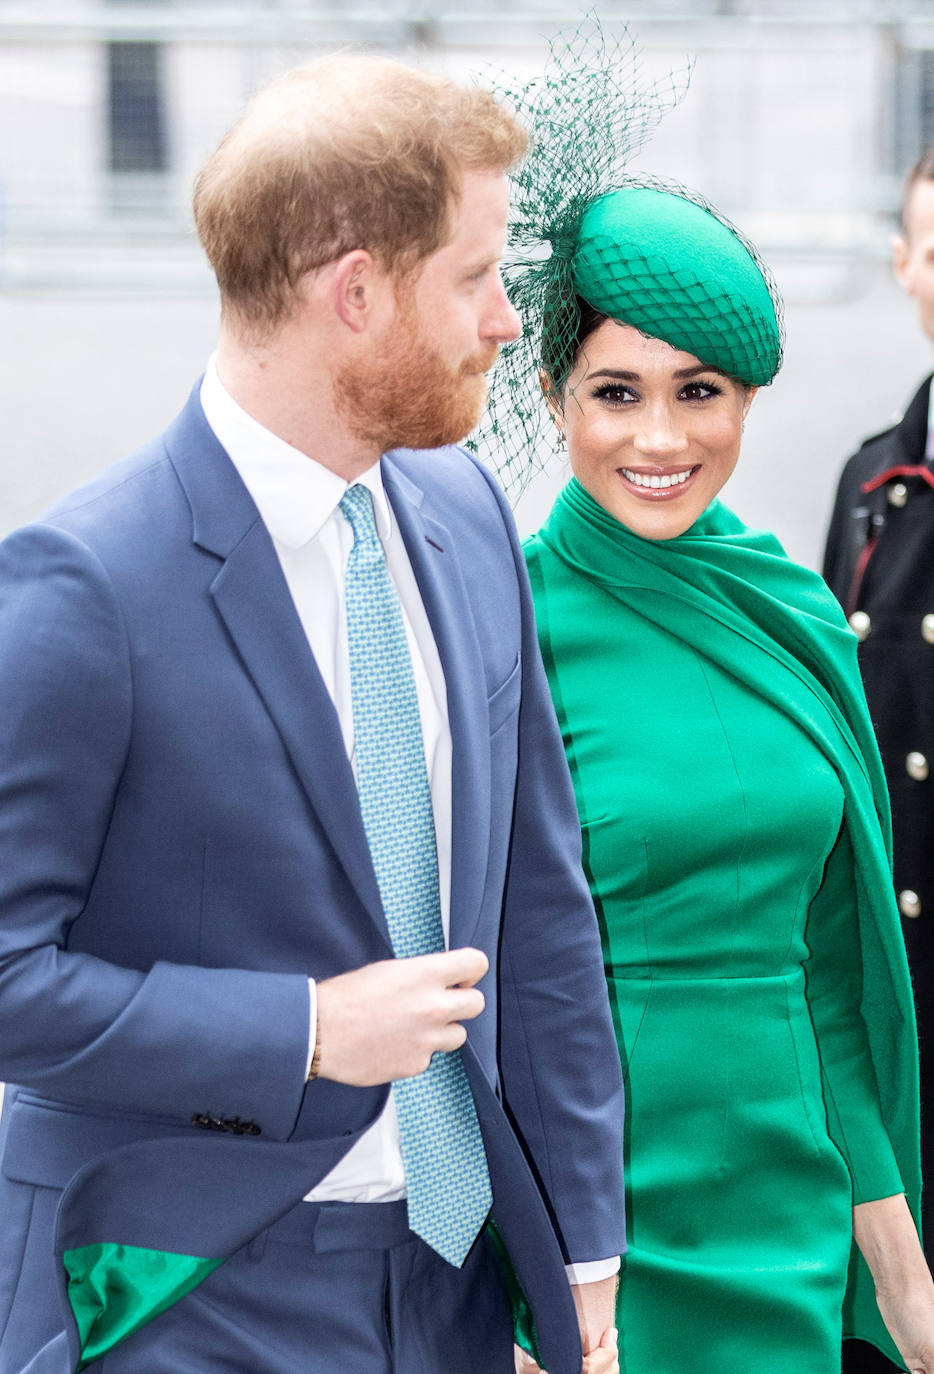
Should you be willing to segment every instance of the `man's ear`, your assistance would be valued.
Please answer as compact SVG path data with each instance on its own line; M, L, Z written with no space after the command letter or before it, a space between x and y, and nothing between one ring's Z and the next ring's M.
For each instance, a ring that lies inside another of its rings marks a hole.
M900 286L909 294L913 294L912 274L910 268L910 257L908 245L904 236L900 234L893 237L892 242L894 275Z
M384 274L379 271L371 254L362 248L347 253L334 264L331 276L330 291L333 308L339 319L355 333L363 332L371 319L378 297L385 286Z

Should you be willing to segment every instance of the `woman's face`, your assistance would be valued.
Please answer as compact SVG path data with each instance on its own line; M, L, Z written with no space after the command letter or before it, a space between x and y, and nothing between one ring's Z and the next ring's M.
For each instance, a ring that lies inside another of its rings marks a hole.
M560 410L550 401L557 424L565 431L572 471L589 494L614 517L642 538L666 540L684 533L716 497L732 473L738 459L743 421L755 392L695 358L631 327L607 320L584 340L565 388Z

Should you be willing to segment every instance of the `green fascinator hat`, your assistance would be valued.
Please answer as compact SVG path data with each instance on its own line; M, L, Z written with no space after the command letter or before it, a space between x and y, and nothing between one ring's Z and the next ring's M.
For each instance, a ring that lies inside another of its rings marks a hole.
M648 78L640 52L625 26L609 37L593 14L573 31L553 38L543 74L521 84L499 83L494 90L530 131L530 154L512 176L508 241L502 276L522 324L521 338L504 346L492 377L487 412L471 444L516 494L553 453L556 432L542 399L539 377L543 371L560 391L574 365L586 307L667 343L751 387L770 383L781 365L783 339L781 299L771 275L751 242L702 196L678 184L628 170L656 126L684 94L691 71Z
M776 307L760 267L736 232L709 210L679 194L635 184L610 192L590 204L583 214L570 270L576 294L599 312L657 338L750 386L767 385L779 369L782 354L781 333Z

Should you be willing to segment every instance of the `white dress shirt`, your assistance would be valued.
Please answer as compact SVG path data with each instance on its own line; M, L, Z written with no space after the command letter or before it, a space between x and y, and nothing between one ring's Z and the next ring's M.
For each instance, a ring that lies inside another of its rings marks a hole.
M240 474L271 537L297 611L320 672L336 710L347 754L353 768L355 752L345 605L344 576L353 538L352 528L338 507L348 482L265 429L235 402L220 382L212 356L200 390L205 418ZM356 479L372 493L377 528L389 571L400 600L417 693L436 836L441 917L446 945L449 929L451 853L451 744L443 668L404 544L383 487L379 464ZM306 1196L309 1201L390 1201L405 1197L405 1179L392 1094L381 1116L326 1177ZM568 1266L571 1282L591 1281L616 1271L618 1259ZM310 1025L316 1025L315 983L310 979ZM311 1033L309 1063L315 1042Z

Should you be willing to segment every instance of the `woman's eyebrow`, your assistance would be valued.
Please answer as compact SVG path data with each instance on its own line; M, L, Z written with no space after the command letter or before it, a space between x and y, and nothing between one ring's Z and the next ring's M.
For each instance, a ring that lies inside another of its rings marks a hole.
M626 381L639 381L641 378L639 373L631 371L616 369L602 369L588 374L588 379L603 378Z
M628 370L605 368L588 374L587 380L602 378L632 382L639 382L642 378L638 372ZM711 365L700 364L677 370L671 374L675 380L684 380L702 373L713 373L723 376L727 375L719 368Z
M719 367L708 365L700 364L692 367L677 370L672 375L677 379L685 379L703 373L714 373L721 376L727 376Z

